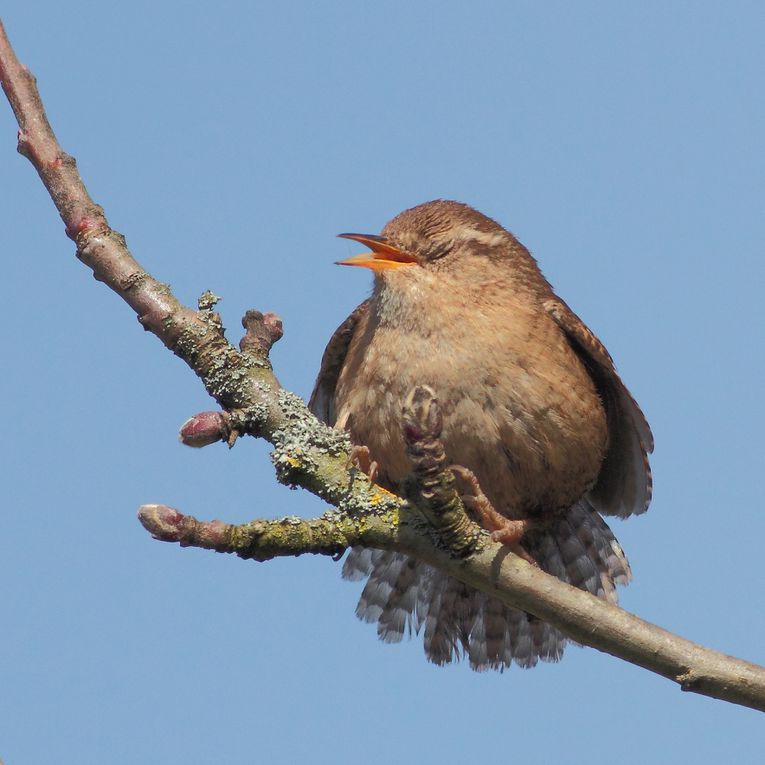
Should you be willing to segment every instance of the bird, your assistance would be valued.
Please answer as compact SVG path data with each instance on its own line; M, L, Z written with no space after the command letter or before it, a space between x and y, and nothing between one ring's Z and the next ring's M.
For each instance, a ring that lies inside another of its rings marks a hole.
M443 416L442 443L458 477L473 477L501 524L490 524L491 513L472 512L473 518L546 572L611 603L617 603L616 585L628 584L632 573L626 555L602 516L626 517L643 513L651 502L652 482L648 456L653 450L653 437L646 418L620 378L606 348L552 288L527 248L500 224L460 201L436 200L407 209L386 224L379 235L347 233L339 236L364 244L371 251L338 262L369 269L374 273L372 292L335 331L325 350L308 407L320 420L348 433L353 444L366 451L378 484L395 493L401 490L411 470L405 451L403 405L415 386L428 385L437 397ZM524 667L561 659L567 639L558 629L532 615L516 609L424 563L399 552L354 547L343 564L343 578L366 581L356 611L358 618L377 625L378 636L387 643L422 631L426 659L440 666L466 657L472 670L503 670L514 664ZM512 533L521 520L522 533Z

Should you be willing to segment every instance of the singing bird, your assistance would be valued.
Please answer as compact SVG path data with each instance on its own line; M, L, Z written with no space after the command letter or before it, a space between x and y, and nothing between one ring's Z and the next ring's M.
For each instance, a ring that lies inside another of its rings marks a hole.
M544 571L615 604L615 584L626 584L631 576L628 560L602 515L628 516L645 512L652 496L648 455L653 449L652 433L642 413L618 375L608 351L547 282L530 253L509 231L464 203L436 200L408 209L386 224L380 235L342 234L367 246L372 251L340 262L373 270L374 291L335 332L326 349L309 406L322 421L348 432L354 444L365 447L377 468L376 482L396 493L411 470L404 448L402 407L411 389L421 384L433 388L444 415L442 438L448 460L473 473L486 497L510 530L524 520L524 534L513 537L480 511L474 516L500 539L512 541ZM343 577L353 580L368 578L356 610L360 619L375 623L381 640L395 642L423 628L427 659L441 665L466 655L473 670L504 669L514 662L524 667L561 658L566 639L556 628L401 553L354 548L344 563Z

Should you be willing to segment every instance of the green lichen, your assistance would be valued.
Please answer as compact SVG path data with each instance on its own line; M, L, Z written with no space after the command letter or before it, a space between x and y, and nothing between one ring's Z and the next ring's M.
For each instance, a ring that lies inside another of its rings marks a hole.
M198 299L198 309L201 311L210 311L222 298L216 295L211 290L206 290Z

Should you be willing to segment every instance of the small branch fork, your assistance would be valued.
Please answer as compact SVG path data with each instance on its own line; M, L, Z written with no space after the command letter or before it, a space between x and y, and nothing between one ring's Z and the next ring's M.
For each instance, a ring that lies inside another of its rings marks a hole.
M220 318L214 310L217 297L205 292L196 311L179 303L168 287L148 274L129 253L123 236L111 229L102 209L90 197L78 173L74 159L61 149L49 124L32 74L20 64L0 23L0 82L19 124L18 149L33 164L64 222L66 233L76 244L78 258L102 281L132 307L145 330L152 332L196 373L223 411L196 414L181 428L181 441L198 447L221 439L232 445L242 433L262 437L275 446L272 457L280 482L304 487L336 508L315 519L284 518L233 525L218 521L200 521L162 505L144 505L139 512L140 521L157 539L234 554L261 562L274 557L315 553L337 557L352 545L398 550L416 557L507 603L548 621L575 640L665 676L679 684L681 688L765 711L765 669L692 643L551 577L495 542L471 521L455 491L453 474L445 465L438 404L429 388L417 388L407 401L405 436L413 469L404 500L391 494L350 465L348 438L317 422L300 399L280 387L267 356L272 345L281 335L281 323L275 315L249 311L243 322L246 332L238 351L226 340Z

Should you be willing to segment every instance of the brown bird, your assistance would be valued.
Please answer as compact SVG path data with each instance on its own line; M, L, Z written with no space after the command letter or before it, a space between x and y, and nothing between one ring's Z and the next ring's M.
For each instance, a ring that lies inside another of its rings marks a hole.
M619 377L607 350L545 280L530 252L500 225L465 204L438 200L409 209L390 221L378 235L341 234L368 246L372 252L339 262L374 270L374 291L335 332L325 352L309 406L320 419L348 432L354 444L366 446L377 467L377 482L396 492L410 471L403 440L402 406L411 389L420 384L434 389L443 413L442 440L449 460L471 471L494 509L509 521L527 521L522 536L496 522L474 502L476 519L504 540L517 545L546 572L610 602L616 602L615 584L626 584L632 576L627 559L601 514L625 517L646 511L652 494L648 455L653 449L652 435L644 416ZM566 639L558 630L403 554L355 548L344 563L343 576L353 580L369 577L356 611L361 620L377 623L379 637L389 643L423 627L426 658L439 665L466 655L473 669L506 668L513 662L525 667L560 658Z

